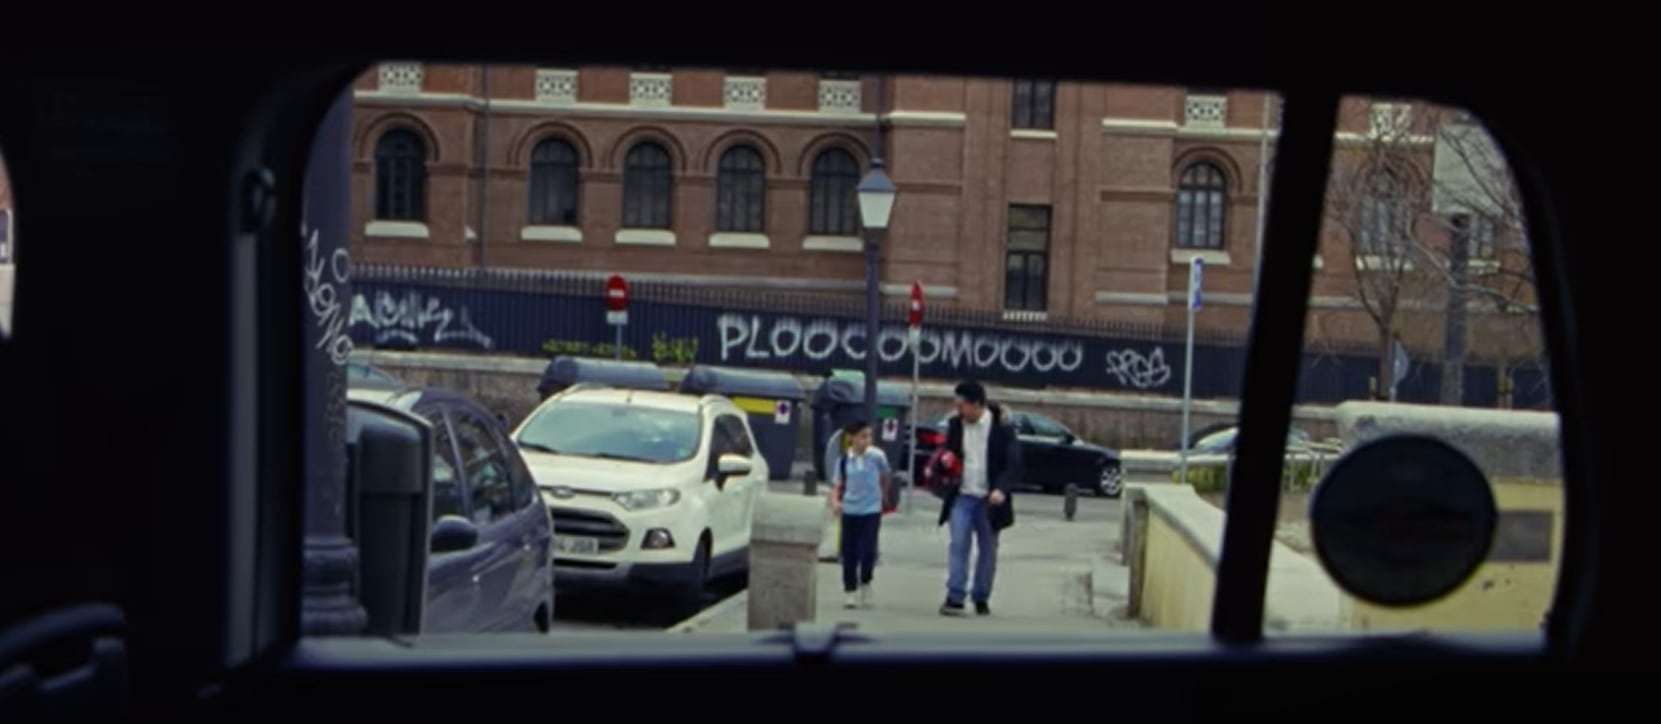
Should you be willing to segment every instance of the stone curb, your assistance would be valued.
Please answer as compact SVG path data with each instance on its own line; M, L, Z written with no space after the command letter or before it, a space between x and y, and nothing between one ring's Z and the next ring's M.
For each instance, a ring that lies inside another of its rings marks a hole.
M748 594L747 589L733 594L689 618L666 629L670 633L692 633L710 621L731 613L747 604Z

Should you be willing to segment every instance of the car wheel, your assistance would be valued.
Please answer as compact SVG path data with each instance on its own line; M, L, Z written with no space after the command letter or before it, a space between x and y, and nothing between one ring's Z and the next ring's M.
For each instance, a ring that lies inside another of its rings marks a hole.
M1109 465L1102 469L1096 489L1097 494L1104 497L1117 498L1123 493L1123 473L1121 467L1116 465Z
M700 539L691 567L692 571L691 579L685 585L680 594L677 608L682 619L690 617L702 610L708 589L712 560L710 539L706 536Z

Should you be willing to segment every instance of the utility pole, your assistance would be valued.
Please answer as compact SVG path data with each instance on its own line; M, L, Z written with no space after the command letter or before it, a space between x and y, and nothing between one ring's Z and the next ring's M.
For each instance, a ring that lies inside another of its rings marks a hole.
M1271 132L1270 123L1276 96L1271 92L1264 92L1263 102L1256 188L1257 193L1252 293L1255 302L1257 292L1265 237L1269 175L1268 170L1269 137Z

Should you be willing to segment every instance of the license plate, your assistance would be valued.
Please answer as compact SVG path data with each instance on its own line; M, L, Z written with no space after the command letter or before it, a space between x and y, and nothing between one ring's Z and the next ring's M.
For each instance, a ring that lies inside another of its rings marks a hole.
M599 539L584 537L556 536L554 550L559 553L578 555L593 555L599 552Z

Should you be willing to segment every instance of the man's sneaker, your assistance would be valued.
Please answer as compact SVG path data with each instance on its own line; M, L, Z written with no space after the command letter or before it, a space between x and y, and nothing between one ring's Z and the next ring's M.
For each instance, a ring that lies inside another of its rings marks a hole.
M859 603L859 599L857 593L853 591L845 592L844 603L844 608L849 609L854 609L858 607Z
M988 603L984 601L978 601L973 604L977 615L986 616L991 614Z
M943 616L957 617L965 615L965 606L961 603L953 603L948 601L943 604L940 609L940 614Z
M860 607L865 608L873 607L875 603L875 598L872 584L868 583L861 586L859 590L859 599L858 603Z

